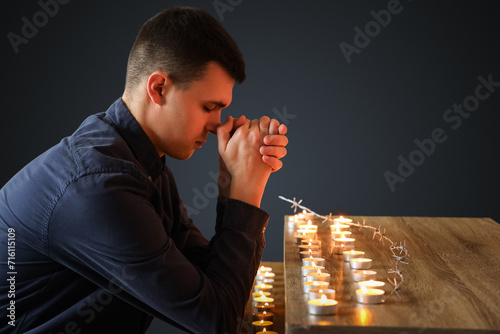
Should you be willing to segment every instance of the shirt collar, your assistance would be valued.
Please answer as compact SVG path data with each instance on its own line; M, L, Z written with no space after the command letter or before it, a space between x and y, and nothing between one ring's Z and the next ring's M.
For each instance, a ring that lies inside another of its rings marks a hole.
M124 139L134 155L148 174L153 180L162 172L165 166L165 157L160 158L155 147L147 135L124 103L120 97L108 108L106 115L114 124L117 130Z

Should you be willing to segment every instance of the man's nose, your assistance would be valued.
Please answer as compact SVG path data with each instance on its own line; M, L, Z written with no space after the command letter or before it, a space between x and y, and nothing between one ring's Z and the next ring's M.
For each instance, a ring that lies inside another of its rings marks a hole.
M211 133L216 134L217 127L222 123L220 122L221 116L221 111L215 111L210 113L210 116L206 126L207 131Z

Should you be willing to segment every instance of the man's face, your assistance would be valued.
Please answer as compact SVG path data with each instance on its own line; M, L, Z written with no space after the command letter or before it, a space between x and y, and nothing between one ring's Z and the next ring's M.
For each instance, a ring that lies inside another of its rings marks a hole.
M156 147L160 154L164 153L173 158L183 160L190 158L196 148L200 148L206 140L209 132L215 133L218 125L220 125L221 110L230 105L232 98L232 91L235 81L218 63L209 62L202 78L191 83L188 89L182 90L175 87L166 93L166 103L163 107L157 120L155 133L159 136Z

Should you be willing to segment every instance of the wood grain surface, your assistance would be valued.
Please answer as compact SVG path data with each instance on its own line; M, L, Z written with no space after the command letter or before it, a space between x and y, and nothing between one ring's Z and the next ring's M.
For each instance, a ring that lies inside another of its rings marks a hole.
M319 226L318 236L322 241L322 255L327 259L325 268L332 275L331 284L336 291L338 304L337 314L330 316L310 316L307 311L307 297L302 291L301 262L293 236L294 229L287 226L288 216L285 216L284 239L285 293L285 333L396 333L400 334L421 333L500 333L500 225L488 218L398 217L350 217L354 222L366 220L366 224L387 229L385 235L393 241L405 241L409 252L408 264L399 264L404 271L404 282L399 293L401 299L394 295L382 304L368 305L355 302L355 286L349 265L340 255L334 255L329 226L320 219L313 222ZM374 260L372 270L377 271L377 280L386 281L386 295L390 292L392 287L387 280L398 276L386 272L395 268L395 261L387 242L381 243L371 230L352 227L352 237L356 238L355 249L365 251L365 256Z

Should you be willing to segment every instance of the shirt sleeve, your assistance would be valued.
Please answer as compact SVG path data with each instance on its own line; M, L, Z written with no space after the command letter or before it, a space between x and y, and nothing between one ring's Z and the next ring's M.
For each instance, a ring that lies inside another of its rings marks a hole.
M242 320L243 310L250 293L254 276L257 270L265 243L263 234L269 218L267 213L254 206L235 200L227 200L226 204L218 203L218 215L215 235L207 246L197 235L194 239L187 238L186 249L199 248L204 250L202 260L191 262L176 245L175 238L168 234L165 228L165 219L153 204L155 195L154 184L137 175L125 174L93 174L78 179L68 185L54 207L49 221L48 234L50 256L104 289L111 281L122 290L118 296L138 308L165 321L174 321L190 331L198 333L235 333ZM185 229L196 235L195 231L190 220ZM126 272L125 276L115 274ZM195 258L200 259L199 254Z

